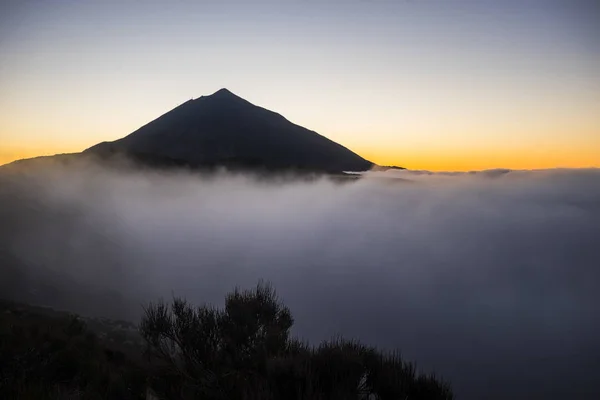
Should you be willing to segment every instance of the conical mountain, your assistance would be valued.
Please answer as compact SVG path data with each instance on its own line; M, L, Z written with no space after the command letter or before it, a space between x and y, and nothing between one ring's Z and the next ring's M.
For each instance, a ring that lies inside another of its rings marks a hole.
M279 114L254 105L224 88L211 95L188 101L119 140L97 144L84 152L105 155L121 153L143 160L167 160L172 163L201 167L222 166L240 168L258 168L270 170L283 170L288 169L326 172L359 171L368 170L373 164L344 147L315 132L292 123Z

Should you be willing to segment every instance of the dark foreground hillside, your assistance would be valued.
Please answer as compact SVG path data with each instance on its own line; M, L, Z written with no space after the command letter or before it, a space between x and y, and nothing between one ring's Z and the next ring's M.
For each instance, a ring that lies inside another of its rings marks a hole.
M399 354L382 352L358 342L338 338L313 347L289 337L293 319L289 309L280 302L270 285L259 284L255 289L246 291L236 290L228 295L223 310L209 306L195 307L176 297L171 304L160 302L148 305L138 329L127 322L84 318L62 312L0 300L0 399L308 399L453 399L450 386L432 376L418 374L412 364L402 360Z

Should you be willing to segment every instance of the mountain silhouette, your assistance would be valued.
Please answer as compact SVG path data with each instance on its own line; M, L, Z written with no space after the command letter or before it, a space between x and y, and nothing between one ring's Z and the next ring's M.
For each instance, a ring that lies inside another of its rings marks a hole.
M337 173L344 171L364 171L370 169L374 164L339 144L315 132L294 124L279 114L252 104L226 89L221 89L213 94L188 101L147 124L125 137L111 142L102 142L84 151L84 154L93 154L103 157L121 154L148 164L165 165L183 165L195 168L223 166L236 169L293 170Z

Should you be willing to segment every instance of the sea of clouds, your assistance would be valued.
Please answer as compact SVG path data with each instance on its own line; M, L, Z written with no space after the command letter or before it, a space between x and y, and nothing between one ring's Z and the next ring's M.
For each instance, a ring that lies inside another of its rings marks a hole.
M222 304L224 294L237 285L250 288L260 279L271 281L295 317L294 334L314 342L339 334L385 348L398 348L421 368L449 379L460 399L600 399L600 170L483 171L476 173L432 173L425 171L366 172L360 180L339 183L326 178L310 180L267 180L238 175L220 174L210 177L186 173L126 172L83 163L75 167L49 164L42 168L12 169L0 173L0 296L91 314L137 319L145 302L178 294L195 303Z

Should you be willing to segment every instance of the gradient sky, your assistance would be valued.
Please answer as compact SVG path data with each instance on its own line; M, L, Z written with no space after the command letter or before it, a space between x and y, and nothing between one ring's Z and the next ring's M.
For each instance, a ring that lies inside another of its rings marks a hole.
M327 136L375 162L431 170L462 170L496 168L600 167L600 2L593 0L523 0L437 1L431 0L293 1L54 1L0 0L0 164L19 158L82 150L100 141L117 139L191 98L206 95L224 87L258 105L279 112L292 121Z

